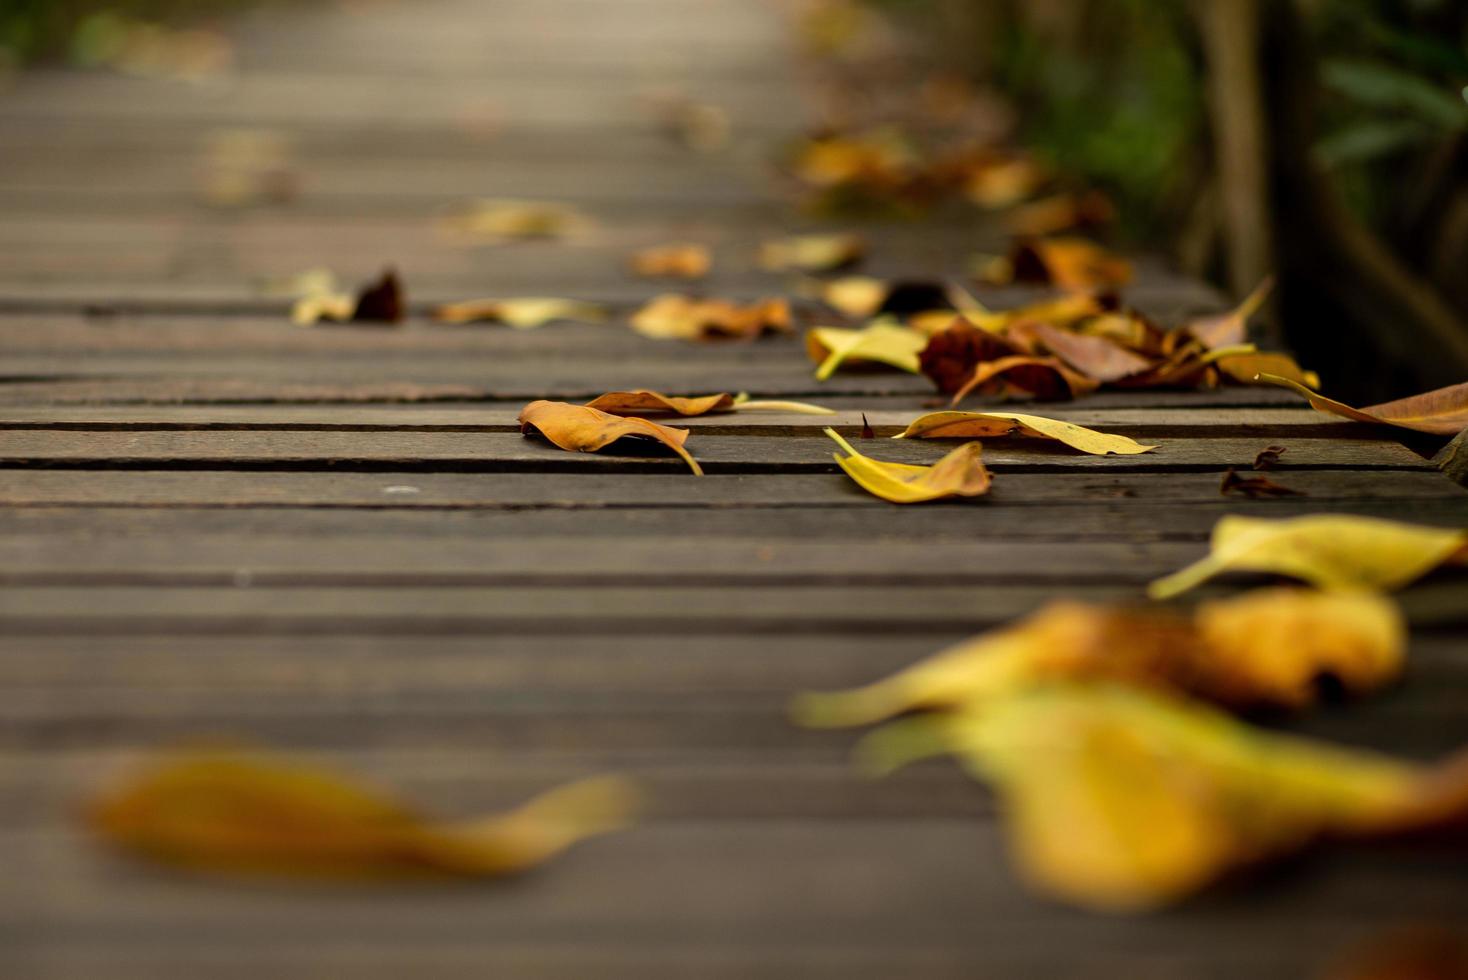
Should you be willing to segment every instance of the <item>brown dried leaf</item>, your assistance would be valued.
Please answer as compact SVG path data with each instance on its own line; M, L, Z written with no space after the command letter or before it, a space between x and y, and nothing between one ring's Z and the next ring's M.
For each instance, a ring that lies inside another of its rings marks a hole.
M660 277L690 279L700 279L707 275L712 266L711 251L702 244L684 243L649 247L635 252L630 259L630 267L636 275L647 277Z
M674 414L687 417L699 416L712 412L731 410L735 405L735 398L727 393L722 393L698 397L677 397L646 390L604 393L585 406L616 415L657 414Z
M1452 436L1468 427L1468 382L1361 409L1357 409L1308 390L1290 378L1261 373L1258 380L1289 388L1306 398L1316 411L1358 421L1382 424L1438 435Z
M701 468L684 447L689 434L687 430L660 425L644 419L621 417L586 406L537 399L525 406L518 418L523 434L533 429L561 449L579 452L594 452L624 437L648 438L663 443L679 455L696 475L703 475Z
M1005 226L1013 235L1031 237L1047 236L1075 229L1107 225L1116 218L1115 207L1107 196L1099 191L1092 190L1078 193L1061 193L1015 208L1005 219Z
M1100 383L1071 369L1056 357L1021 356L1004 357L980 363L966 383L954 395L949 404L957 405L969 394L992 381L1001 380L1011 388L1025 392L1040 400L1064 400L1082 396L1095 390Z
M1007 257L1009 279L1004 281L1047 284L1069 290L1089 290L1119 287L1130 282L1133 274L1130 263L1088 240L1072 237L1025 239L1016 243Z
M1043 322L1015 324L1005 332L1005 338L1015 342L1021 336L1030 341L1027 348L1037 347L1058 357L1079 372L1101 383L1108 383L1143 373L1154 365L1150 359L1125 348L1104 337L1087 335L1064 329Z
M1247 329L1248 319L1255 314L1267 298L1274 285L1273 277L1266 277L1254 291L1234 309L1223 314L1195 319L1181 329L1209 350L1241 345L1248 342Z
M431 820L391 798L325 770L259 754L211 753L183 755L146 773L95 802L89 812L90 827L107 842L145 858L198 871L235 874L378 879L431 876L496 876L519 873L547 860L582 839L626 826L637 801L629 783L613 776L587 780L552 790L505 814L456 824Z
M1229 467L1226 471L1219 492L1226 496L1232 493L1239 493L1251 499L1256 499L1286 496L1304 495L1304 493L1278 484L1266 477L1260 476L1247 477L1239 476L1234 467Z
M919 355L920 371L934 382L939 391L947 394L959 391L973 377L975 370L981 363L992 361L1015 354L1017 350L998 334L976 327L965 318L953 318L945 329L931 336Z
M1271 469L1279 463L1281 456L1288 450L1282 446L1268 446L1257 455L1252 465L1253 469L1259 471Z

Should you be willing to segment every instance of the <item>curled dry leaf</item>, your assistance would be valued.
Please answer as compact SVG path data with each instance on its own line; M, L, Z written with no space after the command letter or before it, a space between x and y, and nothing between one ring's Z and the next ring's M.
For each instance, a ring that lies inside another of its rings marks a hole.
M549 202L495 199L478 199L440 218L439 227L449 237L466 242L493 241L562 237L588 229L592 222L574 207Z
M996 333L977 327L966 318L953 318L947 327L931 336L919 353L919 369L944 393L954 393L963 388L973 376L980 364L1000 359L1017 353L1016 349Z
M1252 465L1253 469L1257 471L1269 470L1278 465L1282 456L1288 450L1283 446L1269 446L1258 453Z
M1006 330L1005 338L1012 341L1022 337L1028 346L1040 348L1058 357L1075 370L1101 383L1109 383L1141 374L1153 366L1152 360L1125 348L1103 336L1088 335L1060 328L1045 322L1020 322Z
M1152 582L1147 593L1157 599L1173 597L1224 571L1249 571L1288 575L1327 589L1363 589L1386 591L1400 588L1445 563L1468 561L1468 531L1429 527L1349 515L1314 515L1282 520L1269 520L1230 515L1221 518L1212 531L1209 555L1178 572Z
M640 276L690 279L700 279L707 275L712 266L711 251L704 245L688 243L649 247L635 252L630 259L630 267L635 274Z
M1132 455L1148 452L1158 447L1138 443L1128 437L1100 432L1060 420L1015 413L990 413L943 411L924 415L913 421L897 438L953 438L980 439L1015 435L1054 440L1084 452L1099 455L1113 454Z
M826 380L844 363L881 363L912 373L920 371L919 354L928 343L927 338L920 333L890 322L877 322L859 330L831 327L816 327L806 331L806 353L817 365L815 376L817 380Z
M1225 313L1196 319L1182 328L1184 332L1210 350L1240 345L1248 342L1247 321L1260 309L1273 287L1274 281L1272 276L1264 279L1259 286L1234 309Z
M1348 692L1362 693L1379 687L1399 675L1405 654L1405 624L1395 603L1384 597L1357 592L1323 593L1300 589L1266 589L1200 606L1191 620L1163 609L1141 610L1056 601L1017 623L960 643L875 683L845 691L803 694L791 704L794 720L810 727L842 727L872 723L912 710L950 710L985 705L1035 685L1060 681L1105 681L1132 684L1215 701L1233 707L1271 706L1301 709L1316 700L1319 678L1330 675Z
M1235 869L1294 851L1324 837L1349 838L1397 833L1439 823L1461 807L1463 765L1425 767L1360 750L1348 750L1256 729L1197 703L1180 702L1133 688L1056 685L988 704L979 710L894 723L865 740L861 756L869 769L882 773L927 754L954 753L976 777L991 782L1000 796L1013 856L1032 885L1063 899L1102 911L1140 911L1182 899Z
M522 434L534 429L559 448L569 451L594 452L624 437L653 439L669 447L686 462L695 475L703 475L701 467L683 446L689 434L687 430L660 425L645 419L617 416L591 407L538 399L526 405L519 416Z
M785 332L791 329L792 323L789 305L783 298L772 298L745 305L718 299L699 299L679 294L664 294L653 299L633 314L630 320L632 328L642 335L656 339L676 339L691 340L725 338L754 338L766 332Z
M954 394L950 404L956 405L973 392L995 381L1002 381L1006 389L1017 389L1041 400L1065 400L1089 394L1099 386L1099 382L1071 369L1058 358L1014 355L980 363L967 381Z
M1228 467L1220 486L1220 493L1226 496L1232 493L1237 493L1253 499L1287 496L1306 495L1302 492L1281 485L1263 476L1244 477L1239 475L1234 467Z
M1307 399L1313 408L1320 412L1358 421L1382 424L1438 435L1451 436L1468 428L1468 382L1361 409L1357 409L1308 390L1292 379L1261 371L1259 380L1291 389Z
M440 322L451 324L462 324L479 321L503 323L517 329L533 329L557 320L600 322L606 318L606 310L597 304L558 298L523 297L504 299L477 299L442 305L435 309L434 318Z
M497 876L521 872L548 860L580 840L626 826L636 805L636 792L624 779L605 777L565 785L501 815L464 822L433 821L396 800L326 770L260 754L190 754L165 763L96 801L89 811L90 827L108 843L149 859L194 870L220 873L370 879L434 876Z
M958 447L930 467L874 460L859 453L833 429L827 428L824 432L850 455L832 454L838 465L865 490L882 499L895 503L918 503L954 496L971 497L986 494L990 488L991 476L981 461L982 443L974 442Z
M853 233L803 235L768 241L762 244L759 251L759 262L762 267L771 271L827 272L848 267L860 261L866 255L867 245L863 236Z

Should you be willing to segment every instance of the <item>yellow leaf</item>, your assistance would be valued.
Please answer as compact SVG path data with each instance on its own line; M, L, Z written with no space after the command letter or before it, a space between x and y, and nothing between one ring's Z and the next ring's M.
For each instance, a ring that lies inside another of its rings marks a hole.
M1113 454L1132 455L1148 452L1158 447L1140 444L1127 437L1099 432L1064 421L1016 413L986 413L955 411L944 411L924 415L915 420L897 438L956 438L977 439L1013 435L1056 440L1083 452L1099 455Z
M912 373L920 373L919 353L927 346L928 338L920 333L888 322L878 322L860 330L831 327L815 327L806 332L807 353L818 365L815 374L817 380L826 380L845 362L878 362Z
M914 709L955 709L978 705L1040 683L1064 680L1106 680L1162 689L1234 706L1306 707L1317 695L1317 679L1328 674L1353 694L1378 688L1399 674L1405 653L1405 629L1399 609L1389 599L1364 593L1322 593L1300 589L1266 589L1200 606L1191 621L1166 610L1137 610L1056 601L1017 623L957 644L875 683L845 691L802 694L791 705L793 719L809 727L841 727L871 723Z
M544 400L537 400L526 405L519 415L522 433L535 429L550 442L567 451L594 452L624 437L651 438L668 446L686 462L695 475L703 475L701 467L683 446L689 434L687 430L657 424L645 419L622 417L588 407Z
M765 332L783 332L791 329L791 317L788 302L779 298L766 299L750 304L740 304L718 299L701 299L673 293L657 296L631 315L630 324L637 333L656 339L675 339L692 340L728 337L751 339Z
M838 465L856 482L873 495L894 503L919 503L952 496L977 497L988 492L992 478L981 462L982 443L974 442L958 447L932 466L921 466L874 460L859 453L832 429L828 428L824 432L850 454L846 457L832 454Z
M532 329L556 320L576 320L590 322L599 322L605 319L606 312L600 305L565 299L530 297L505 299L477 299L442 305L435 309L434 318L443 323L462 324L477 321L501 322L517 329Z
M1244 384L1255 383L1255 379L1271 376L1278 376L1307 388L1316 388L1321 384L1319 374L1304 369L1289 355L1277 352L1250 352L1241 354L1220 356L1212 359L1217 368L1234 380Z
M1313 703L1319 692L1318 681L1325 676L1353 695L1374 690L1401 674L1406 649L1406 626L1398 605L1388 597L1359 590L1327 591L1293 588L1258 589L1233 598L1200 604L1193 617L1206 654L1191 665L1184 686L1193 693L1227 705L1248 706L1263 703L1297 709Z
M836 310L851 317L864 318L874 315L880 308L890 290L890 285L886 280L865 276L849 276L816 285L821 299Z
M1361 409L1357 409L1309 390L1290 378L1278 376L1274 373L1260 372L1259 380L1291 389L1307 399L1313 408L1319 412L1358 421L1382 424L1439 435L1452 436L1468 427L1468 382Z
M761 245L759 253L760 266L771 271L826 272L857 263L866 253L866 242L862 235L851 233L804 235L768 241Z
M1290 575L1324 588L1388 591L1404 586L1445 562L1462 562L1468 555L1468 531L1418 526L1386 520L1345 515L1314 515L1282 520L1269 520L1227 515L1214 526L1208 556L1170 576L1152 582L1147 593L1157 599L1173 597L1224 571L1250 571Z
M569 206L549 202L494 199L478 199L441 218L438 226L449 237L469 242L562 237L588 229L592 223L581 212Z
M337 292L314 292L298 298L293 305L291 316L294 323L300 326L309 326L322 321L345 322L350 321L356 308L356 298L349 293Z
M712 265L711 253L705 245L687 243L657 246L639 250L633 254L630 264L634 273L641 276L698 279L704 277L709 271Z
M610 776L578 782L551 791L503 815L462 823L434 822L393 799L325 770L256 753L189 754L163 764L95 802L88 815L91 828L109 843L146 858L195 870L224 873L377 878L412 876L494 876L517 873L549 859L580 840L626 826L635 807L635 792L625 780Z
M1361 751L1350 751L1255 729L1196 703L1180 702L1141 690L1100 686L1054 685L985 704L983 709L896 723L865 740L860 754L872 771L886 771L922 755L951 751L978 777L993 783L1001 799L1013 857L1034 886L1070 902L1105 911L1139 911L1184 898L1231 869L1299 849L1318 837L1381 834L1440 819L1441 772Z

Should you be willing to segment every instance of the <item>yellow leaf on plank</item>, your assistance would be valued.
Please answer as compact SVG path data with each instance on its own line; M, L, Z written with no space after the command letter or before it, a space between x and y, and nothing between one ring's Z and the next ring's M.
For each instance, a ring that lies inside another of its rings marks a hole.
M468 243L488 241L562 237L589 229L591 221L578 210L569 206L550 202L500 199L478 199L468 203L439 219L439 228L448 236Z
M1387 591L1402 587L1444 563L1468 559L1468 531L1420 526L1386 520L1346 515L1314 515L1282 520L1271 520L1228 515L1219 520L1212 532L1209 555L1176 573L1152 582L1147 593L1158 600L1183 593L1222 571L1250 571L1288 575L1324 588Z
M704 277L712 267L712 255L705 245L686 243L649 247L635 252L630 259L631 270L639 276L696 279Z
M1033 886L1069 902L1102 911L1142 911L1184 898L1231 870L1299 849L1319 838L1382 835L1436 823L1462 813L1464 766L1452 762L1436 769L1256 729L1200 704L1173 700L1144 690L1104 686L1052 685L985 704L982 709L896 722L865 739L858 754L872 772L885 772L925 755L954 753L976 777L993 784L1000 797L1013 857Z
M1269 706L1299 709L1317 698L1317 679L1328 674L1352 694L1377 688L1399 675L1405 654L1405 626L1396 604L1384 597L1358 592L1322 592L1285 588L1256 590L1239 597L1202 604L1190 620L1165 609L1142 610L1057 601L1012 625L959 643L875 683L845 691L802 694L791 705L792 717L811 728L863 725L916 709L951 710L981 704L1041 683L1068 680L1104 680L1166 690L1237 707Z
M806 346L809 357L818 364L814 378L825 381L845 362L873 362L882 363L912 373L920 373L919 355L927 345L929 338L918 332L889 322L878 322L859 330L831 327L815 327L806 332Z
M1291 389L1307 399L1313 408L1319 412L1358 421L1382 424L1438 435L1451 436L1468 428L1468 382L1361 409L1357 409L1309 390L1290 378L1267 372L1260 372L1259 380Z
M371 879L431 876L497 876L521 872L550 859L579 840L626 826L636 805L636 793L626 780L606 776L559 787L505 814L466 822L433 821L395 800L327 770L257 753L194 753L168 761L94 802L88 814L90 827L108 843L148 859L194 870L232 874Z
M759 264L768 271L780 271L825 272L853 265L865 255L867 246L864 237L853 232L815 235L802 235L764 242L759 249Z
M1158 447L1139 443L1127 437L1099 432L1065 421L1015 413L987 413L956 411L943 411L924 415L913 421L906 430L894 438L954 438L977 439L1016 435L1055 440L1083 452L1099 455L1113 454L1132 455L1148 452Z
M669 427L643 419L618 416L589 407L545 400L538 400L527 404L518 417L523 434L533 429L560 448L568 451L594 452L624 437L650 438L668 446L686 462L695 475L703 475L701 467L683 446L689 434L687 430Z
M505 299L477 299L442 305L435 309L434 318L440 322L451 324L462 324L478 321L500 322L517 329L532 329L556 320L571 320L589 322L602 322L606 317L606 309L596 304L560 298L525 297Z
M655 297L631 315L630 324L635 332L656 339L704 340L722 338L752 339L766 332L785 332L791 328L791 314L788 302L781 298L770 298L750 304L741 304L719 299L702 299L671 293Z
M832 454L838 465L856 482L873 495L894 503L917 503L955 496L973 497L988 493L992 477L981 462L982 443L974 442L958 447L930 467L874 460L859 453L833 429L827 428L824 432L851 455Z

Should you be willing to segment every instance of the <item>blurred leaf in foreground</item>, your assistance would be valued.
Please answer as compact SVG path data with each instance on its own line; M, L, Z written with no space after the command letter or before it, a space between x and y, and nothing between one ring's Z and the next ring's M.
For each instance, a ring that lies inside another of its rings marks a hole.
M1440 565L1468 561L1468 531L1412 525L1393 521L1348 515L1310 515L1281 521L1228 515L1218 521L1211 535L1210 554L1189 566L1150 584L1147 594L1158 600L1183 593L1222 571L1249 571L1287 575L1326 588L1390 591L1404 586Z
M1056 602L1007 627L964 641L875 683L845 691L802 694L792 704L792 715L799 723L815 727L841 727L871 723L911 710L950 710L981 705L1041 683L1063 680L1108 680L1167 690L1241 707L1264 705L1302 708L1316 699L1318 679L1326 675L1353 694L1377 688L1400 674L1406 643L1402 616L1392 600L1364 593L1324 593L1299 589L1268 589L1201 605L1191 620L1169 611Z
M432 820L390 797L327 770L264 754L188 754L164 763L97 800L88 812L91 829L111 844L150 859L195 870L232 874L375 879L434 876L496 876L521 872L550 859L582 839L619 829L629 823L637 800L631 784L615 776L592 779L554 789L505 814L460 823Z
M1415 830L1461 816L1468 801L1468 767L1454 762L1431 768L1258 730L1199 704L1172 700L1144 690L1103 686L1054 685L985 704L981 709L896 722L864 739L858 754L867 768L880 774L927 755L952 753L999 794L1014 858L1035 887L1076 904L1104 911L1141 911L1184 898L1230 871L1296 850L1322 837L1360 837Z

